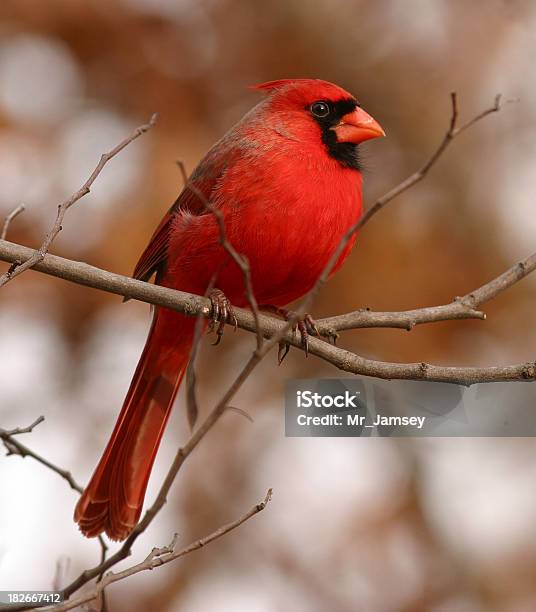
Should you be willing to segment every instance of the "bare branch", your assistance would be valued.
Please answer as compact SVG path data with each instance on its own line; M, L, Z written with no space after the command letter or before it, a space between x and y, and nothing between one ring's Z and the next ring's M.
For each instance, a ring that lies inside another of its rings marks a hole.
M358 310L350 313L318 320L317 325L320 335L328 337L335 337L338 331L361 328L380 327L400 328L410 330L417 325L442 321L460 319L486 319L486 314L476 308L489 301L536 269L536 253L523 260L517 263L502 274L479 288L461 297L457 297L449 304L399 312L374 312L366 310Z
M0 429L4 437L9 437L25 433L31 433L35 427L44 421L44 416L41 415L35 419L35 421L28 426L23 428L19 427L15 428L11 430L6 430Z
M57 474L67 481L71 488L80 493L84 490L75 480L70 472L52 463L45 458L39 455L18 441L14 436L25 433L29 433L38 425L44 421L44 417L40 415L30 426L23 428L18 428L11 430L7 430L0 428L0 438L7 450L7 455L18 455L22 457L31 457Z
M487 116L500 110L501 95L499 94L495 97L493 105L481 112L461 126L457 127L458 115L458 109L457 96L456 92L451 92L451 115L448 129L438 147L431 156L421 168L382 196L368 209L357 224L352 235L366 224L381 209L395 198L412 187L419 182L423 180L430 170L436 163L453 140L464 131Z
M175 534L170 545L159 548L153 548L145 560L120 572L107 574L103 579L92 591L61 605L44 609L56 612L63 612L74 608L90 601L97 599L104 589L113 583L127 578L140 572L154 569L183 557L207 545L234 530L257 514L263 511L271 500L273 490L269 489L264 499L239 518L232 522L222 526L210 534L193 542L184 548L176 550L177 534Z
M220 244L238 266L242 273L245 293L252 312L256 327L257 348L262 347L263 337L259 322L259 307L253 289L249 262L245 256L238 253L228 239L226 231L223 212L217 207L213 205L200 189L199 189L189 180L183 160L176 160L179 168L183 182L184 188L189 190L195 195L206 210L213 215L218 225ZM195 368L195 361L202 336L203 326L201 315L198 315L195 329L191 354L186 373L187 388L186 393L188 422L193 430L198 414L198 409L195 390L196 381ZM211 279L205 293L205 297L209 295L216 283L216 274ZM216 345L220 338L219 336Z
M206 210L210 212L214 217L218 225L220 238L220 243L222 247L231 257L242 272L246 298L251 308L256 323L259 323L259 310L258 303L255 297L251 277L251 271L249 262L243 254L239 254L228 239L225 227L224 215L222 211L211 203L201 190L196 187L188 178L183 162L178 159L177 163L180 169L184 184L186 189L190 190L199 200ZM257 348L261 348L263 341L263 337L258 324L256 333L257 343Z
M183 160L176 160L183 181L184 189L190 190L198 199L206 210L213 215L218 225L220 244L239 268L242 273L245 294L254 318L258 349L262 346L263 336L259 321L259 306L256 299L251 278L251 270L249 262L245 256L238 253L228 239L225 227L225 221L223 213L218 207L213 205L203 192L190 181ZM196 380L195 369L195 361L201 340L203 325L199 313L194 333L194 337L190 359L186 371L186 396L188 420L191 430L194 427L199 410L197 404L195 389ZM205 291L206 297L215 286L216 279L214 275ZM216 344L220 341L218 336Z
M76 481L70 472L52 463L45 458L30 449L18 441L14 436L32 432L34 428L45 420L43 416L39 416L33 423L28 426L23 428L19 427L11 430L7 430L0 428L0 437L7 451L7 455L18 455L23 458L30 457L37 461L66 480L72 489L82 494L83 488ZM108 546L100 534L98 539L101 550L100 564L105 562Z
M11 221L25 210L24 204L20 204L7 215L6 215L1 233L0 234L0 239L5 241L7 234Z
M246 295L254 316L258 319L258 306L253 292L250 267L246 258L237 252L228 240L225 228L223 213L212 204L198 188L189 181L184 162L180 160L176 160L183 182L183 188L188 189L195 194L205 209L213 215L218 225L221 245L239 267L242 273ZM199 411L196 396L196 382L195 363L204 327L203 316L200 312L197 318L191 352L186 372L186 390L187 414L190 427L193 431ZM206 298L215 287L216 273L211 279L205 292ZM262 341L262 336L257 325L257 333L258 343ZM221 336L219 336L215 344L218 344Z
M442 382L467 386L478 383L502 382L513 381L527 382L536 380L536 361L504 366L470 367L461 367L439 366L422 362L418 363L393 363L373 360L364 358L349 351L337 348L327 343L318 340L310 339L309 353L319 357L343 371L357 375L368 376L389 380L408 380L438 382Z
M75 203L89 193L94 182L108 162L141 135L153 127L157 119L157 115L154 113L149 122L135 129L133 133L108 152L102 155L97 165L84 184L66 200L58 206L57 216L53 225L47 234L39 249L33 252L31 256L10 268L4 275L0 277L0 287L4 285L17 276L33 266L42 260L48 251L53 241L62 229L62 223L67 210ZM4 228L7 233L7 229L4 223Z
M482 119L491 114L497 112L501 109L501 103L502 95L498 93L495 97L493 106L489 107L458 128L454 129L455 126L452 127L452 137L455 137ZM450 96L456 98L456 92L452 92ZM510 99L505 102L507 103L515 101Z
M202 337L204 325L204 318L201 313L197 315L191 352L186 371L186 392L187 414L188 420L191 430L194 428L199 412L196 394L196 378L195 365L198 352ZM215 278L213 277L210 282L205 293L206 298L214 286L214 282Z
M387 378L419 380L437 380L459 384L471 384L479 382L514 380L531 380L531 364L520 364L497 369L489 368L441 368L437 366L427 366L424 370L421 364L382 364L382 362L370 361L313 337L309 337L309 353L318 356L342 370L357 374ZM210 302L206 298L121 276L78 262L47 254L44 260L33 269L77 283L175 310L187 315L208 317L211 311ZM459 314L466 307L470 313L476 307L493 298L523 278L536 268L536 253L512 267L494 280L461 299L462 306L439 306L423 309L422 323L461 318ZM281 320L259 313L259 328L250 310L234 308L238 327L253 333L260 329L267 340L258 355L264 356L280 339L301 350L301 343ZM400 313L384 313L364 312L360 314L363 320L371 318L369 327L407 327L409 319L421 317L419 309ZM31 249L0 240L0 259L8 262L24 259ZM331 326L328 319L318 322L325 332ZM400 315L400 325L395 324L395 319Z

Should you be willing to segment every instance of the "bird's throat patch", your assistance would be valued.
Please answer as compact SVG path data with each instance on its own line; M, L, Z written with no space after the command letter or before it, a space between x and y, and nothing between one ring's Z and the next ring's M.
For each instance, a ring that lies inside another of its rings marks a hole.
M338 124L345 115L352 112L358 104L356 100L352 98L348 98L332 102L328 100L330 107L330 113L325 117L317 117L313 116L314 120L318 123L321 129L322 141L326 147L329 155L338 161L345 167L351 168L360 171L362 168L360 161L357 144L348 142L338 142L336 133L332 128Z

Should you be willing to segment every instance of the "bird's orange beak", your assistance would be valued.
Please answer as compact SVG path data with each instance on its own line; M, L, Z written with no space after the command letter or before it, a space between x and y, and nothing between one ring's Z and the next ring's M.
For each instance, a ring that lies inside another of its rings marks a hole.
M336 132L338 142L350 142L356 144L375 138L385 136L385 132L376 120L372 117L358 106L355 110L343 116L340 122L332 128Z

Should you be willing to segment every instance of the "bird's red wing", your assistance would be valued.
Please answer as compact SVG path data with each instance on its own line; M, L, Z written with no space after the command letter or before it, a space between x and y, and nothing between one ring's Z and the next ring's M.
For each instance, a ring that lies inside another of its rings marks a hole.
M169 242L175 216L182 210L194 215L201 215L206 213L206 209L197 191L185 187L158 226L141 256L134 270L133 277L139 280L147 281L154 273L159 271L166 262ZM218 155L218 149L216 145L209 153L197 168L190 180L192 185L207 198L209 198L213 188L229 164L223 162L225 155ZM237 156L230 151L226 158L231 160Z
M133 275L135 279L146 281L159 269L166 259L170 233L174 215L172 208L164 217L154 233L149 243L140 258L135 268Z

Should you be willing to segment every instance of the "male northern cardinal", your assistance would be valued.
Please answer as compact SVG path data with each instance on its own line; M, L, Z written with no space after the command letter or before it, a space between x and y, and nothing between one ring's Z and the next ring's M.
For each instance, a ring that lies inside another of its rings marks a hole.
M220 230L213 214L207 210L206 201L222 210L227 238L237 251L248 258L256 301L278 308L304 295L312 287L346 231L362 214L362 180L357 146L364 141L385 135L379 124L361 108L354 96L330 82L308 79L284 79L255 86L268 95L238 122L207 154L189 178L194 190L186 186L161 222L135 268L134 277L146 281L156 273L156 283L203 296L214 279L213 312L223 314L222 326L229 317L229 305L247 306L242 272L220 244ZM125 539L139 519L151 468L178 389L188 362L194 334L195 319L165 308L156 308L150 332L118 419L106 449L76 507L74 517L84 535L90 538L104 532L113 540ZM340 267L353 245L353 239L346 247L332 272Z

